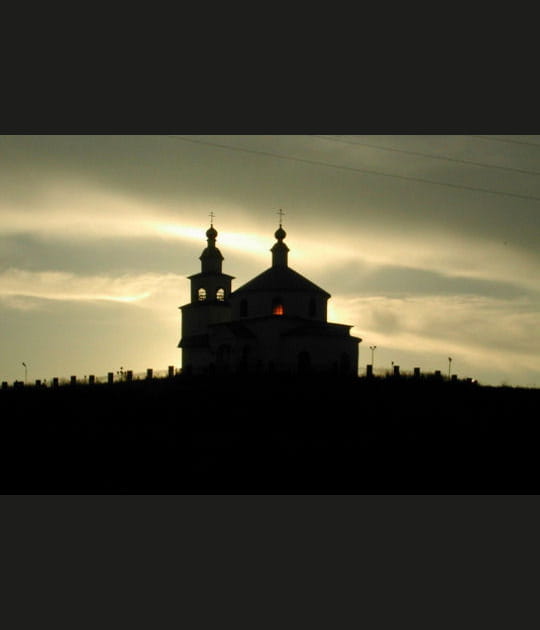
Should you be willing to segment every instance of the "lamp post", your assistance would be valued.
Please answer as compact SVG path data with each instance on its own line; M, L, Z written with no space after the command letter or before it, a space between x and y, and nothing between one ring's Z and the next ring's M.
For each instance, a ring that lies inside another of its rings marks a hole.
M22 362L23 367L24 365L25 371L25 385L27 382L27 366L25 362Z
M376 345L372 345L374 346L369 346L369 347L371 351L371 363L374 368L374 352L377 347Z
M450 357L448 357L449 366L448 373L448 378L450 381L451 375L451 368L452 358Z

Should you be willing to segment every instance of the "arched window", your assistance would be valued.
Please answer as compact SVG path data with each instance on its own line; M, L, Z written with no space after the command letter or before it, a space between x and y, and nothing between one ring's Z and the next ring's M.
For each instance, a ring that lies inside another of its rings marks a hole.
M240 303L240 317L247 317L248 315L248 303L246 299L242 299Z
M272 306L272 314L275 315L284 315L284 308L282 299L279 297L277 297L273 299Z
M219 301L224 301L225 293L225 292L223 288L219 288L216 293L216 300Z
M311 298L309 302L309 306L308 311L309 317L315 317L316 315L316 302L315 298Z
M198 291L198 299L199 301L203 301L206 300L206 290L203 288L199 288Z

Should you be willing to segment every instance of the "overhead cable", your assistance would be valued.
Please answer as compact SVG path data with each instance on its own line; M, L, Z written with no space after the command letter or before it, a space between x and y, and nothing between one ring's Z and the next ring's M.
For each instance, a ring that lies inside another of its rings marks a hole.
M410 181L464 190L479 192L535 201L540 201L540 197L505 191L501 191L471 186L442 182L411 176L388 173L381 171L341 165L321 161L258 150L202 140L191 137L170 135L169 138L175 139L187 142L247 153L288 160L291 161L353 172L357 172L366 174Z

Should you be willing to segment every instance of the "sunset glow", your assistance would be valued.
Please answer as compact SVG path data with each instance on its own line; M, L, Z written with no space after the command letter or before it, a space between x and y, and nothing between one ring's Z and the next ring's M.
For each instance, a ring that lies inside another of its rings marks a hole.
M540 386L540 294L539 213L540 183L531 173L540 155L540 139L536 136L519 136L525 144L506 144L472 136L329 136L326 140L310 136L215 136L216 143L232 149L187 143L165 136L28 136L1 136L0 203L0 310L2 316L0 378L11 382L19 377L22 359L30 365L34 374L67 374L77 371L104 373L127 362L135 371L181 364L177 342L180 320L179 306L189 299L188 275L198 273L211 213L225 272L233 276L233 290L268 268L281 207L291 267L331 293L328 320L352 325L351 334L361 337L359 366L361 374L370 359L368 346L377 345L375 369L383 372L398 363L404 369L445 369L448 356L453 356L452 370L486 383ZM344 166L343 170L260 155L256 151L292 155ZM465 155L472 161L499 166L498 170L443 161ZM383 170L390 175L383 178L351 169ZM362 142L388 148L384 151L361 146ZM418 155L439 155L437 160ZM126 156L137 155L136 163Z

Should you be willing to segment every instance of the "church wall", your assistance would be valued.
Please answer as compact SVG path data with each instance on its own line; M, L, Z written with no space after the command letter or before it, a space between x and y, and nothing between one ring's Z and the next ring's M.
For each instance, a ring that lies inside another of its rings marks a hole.
M307 336L303 337L284 337L280 350L282 364L288 364L294 372L298 371L301 354L309 357L309 364L312 371L330 372L343 370L345 365L349 366L350 373L357 374L358 370L358 344L356 340L350 337L328 337ZM348 358L344 364L344 356Z
M230 321L231 315L231 309L229 304L197 304L187 305L182 308L182 337L188 337L195 334L205 334L208 330L208 325Z
M214 360L208 348L182 348L182 370L185 372L190 372L193 374L204 374L208 372L209 366Z
M284 308L284 313L289 316L295 316L322 321L326 321L327 315L327 298L316 292L311 293L305 292L300 292L296 293L284 291L282 292L277 291L275 292L247 292L244 294L234 295L231 297L232 313L232 319L247 319L255 317L264 317L272 314L273 302L275 298L281 298ZM247 317L242 316L242 308L241 304L242 300L246 300L247 304ZM311 299L313 300L315 308L313 316L310 306Z
M278 346L281 333L288 324L277 317L275 319L271 318L260 321L251 322L245 321L244 325L253 332L256 342L253 346L257 354L257 360L260 361L264 369L267 369L270 363L276 364L278 357Z
M224 368L234 372L241 370L247 370L251 371L255 370L257 362L260 360L260 340L254 337L244 336L237 336L233 334L225 327L217 327L211 332L210 339L210 347L212 354L215 358L217 367Z
M243 320L244 326L253 333L253 337L236 337L227 333L227 329L212 331L211 344L215 355L220 345L226 345L230 347L229 364L230 370L244 369L268 371L284 371L294 373L298 371L300 353L308 353L310 365L313 371L341 371L343 363L343 356L346 355L350 372L356 374L358 369L358 341L348 335L338 336L287 336L283 334L297 326L297 322L275 316L259 320Z
M184 370L189 366L194 374L208 373L209 368L234 372L245 370L266 372L270 371L298 373L301 362L300 354L308 358L310 372L341 372L343 368L343 356L347 357L348 372L356 375L358 371L358 342L352 337L282 336L282 333L291 325L276 318L246 324L252 330L254 337L237 337L225 328L218 327L210 332L209 344L208 348L183 348L182 363Z

